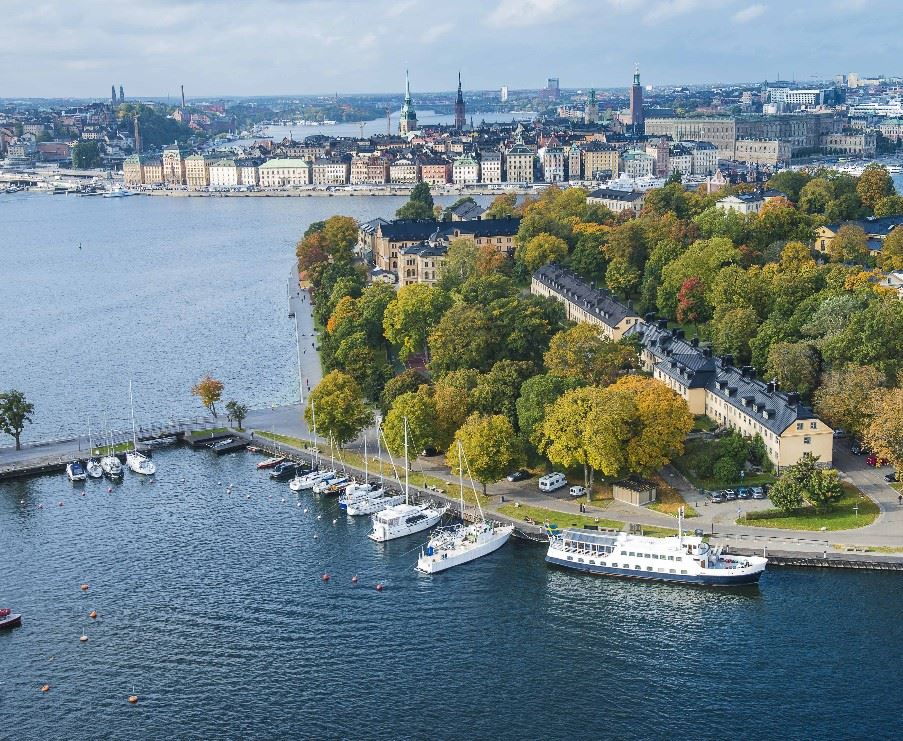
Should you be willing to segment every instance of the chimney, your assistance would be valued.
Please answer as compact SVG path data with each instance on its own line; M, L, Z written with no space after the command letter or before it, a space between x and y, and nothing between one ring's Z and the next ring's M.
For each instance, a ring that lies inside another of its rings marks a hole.
M649 312L644 315L644 320L648 323L652 323L656 321L656 316L655 312Z
M690 342L693 348L698 348L699 344L699 340L698 337L693 337Z
M667 319L658 319L657 321L657 325L658 329L663 330L667 329Z
M722 356L722 364L725 366L732 366L734 362L734 358L732 354L726 354Z
M799 394L795 392L789 392L787 395L787 401L789 405L794 406L798 406L800 399Z
M683 339L685 334L683 328L676 328L672 330L672 337L675 339Z
M743 365L741 371L743 378L748 379L752 378L752 372L753 370L751 366Z
M711 358L712 356L712 351L711 347L707 346L702 348L703 356L707 358Z
M183 109L186 107L184 85L181 85L181 106Z
M773 380L767 383L767 390L769 394L774 394L777 390L777 382Z

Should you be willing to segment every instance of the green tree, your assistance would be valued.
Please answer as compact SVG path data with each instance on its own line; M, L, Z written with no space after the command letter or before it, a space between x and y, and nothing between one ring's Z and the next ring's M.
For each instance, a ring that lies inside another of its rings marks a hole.
M885 238L883 242L881 251L878 257L878 266L884 271L891 272L889 271L903 270L903 228L898 228L893 229Z
M516 214L516 206L517 198L516 194L504 194L497 196L492 202L483 215L485 219L497 219L514 217Z
M895 195L889 195L878 200L874 207L874 215L877 217L883 217L903 214L903 196Z
M410 462L425 448L437 445L438 439L436 406L429 387L424 386L416 392L409 392L396 398L382 424L383 431L388 448L393 455L404 455L404 430L406 421L408 434L408 456L407 465L410 469Z
M78 169L89 169L99 167L102 162L100 146L98 141L91 140L77 142L71 149L71 153L73 168Z
M199 398L204 407L215 417L217 416L215 405L221 399L224 386L222 382L214 378L207 374L191 389L191 393Z
M548 407L558 399L564 393L577 387L581 382L575 378L568 379L549 374L542 374L533 377L524 382L520 390L520 395L516 403L517 416L519 429L524 436L534 444L538 446L540 439L538 434L547 412Z
M341 340L335 350L334 359L336 366L351 376L358 384L366 397L374 400L379 397L386 375L391 375L391 370L377 357L375 352L368 344L366 336L363 332L359 331L349 334Z
M403 394L416 391L423 385L430 385L430 380L426 375L415 369L407 369L388 381L385 385L380 398L380 408L383 415L387 414L388 411L395 399Z
M558 333L552 337L548 350L544 356L544 361L549 373L558 377L578 379L584 384L603 386L612 383L622 372L638 366L638 358L635 348L627 342L614 342L602 336L598 328L590 324L582 323Z
M768 496L772 504L781 511L787 513L798 509L802 506L803 500L803 496L802 487L794 480L782 476L769 489Z
M811 214L824 214L828 208L829 204L835 199L835 194L833 186L827 179L821 177L817 177L812 179L801 188L800 194L798 200L798 204L801 211Z
M226 403L225 408L227 416L230 422L234 420L238 430L242 430L242 424L248 413L248 407L245 405L234 400L231 400Z
M875 454L890 461L898 473L903 473L903 387L884 391L880 391L873 393L871 400L872 419L865 431L865 442Z
M522 248L518 246L515 257L522 262L528 271L533 272L544 265L553 262L561 262L568 254L568 245L565 240L551 234L539 234L526 242Z
M756 334L759 324L758 318L753 310L749 308L737 308L729 311L714 320L711 325L713 347L718 354L732 354L738 364L747 362L751 357L750 342Z
M823 343L822 352L826 360L832 364L848 361L862 365L872 365L883 371L888 378L894 378L903 367L903 302L893 297L883 297L871 301L864 309L852 315L844 329Z
M605 281L610 290L615 293L627 297L637 290L642 276L639 269L626 259L619 257L615 257L609 262L605 275Z
M717 482L722 485L730 485L738 480L741 467L734 459L729 456L722 456L715 461L712 470L712 475Z
M373 414L369 407L364 403L362 391L358 383L348 374L338 370L334 370L326 375L309 394L309 403L304 412L305 421L311 429L314 424L314 412L316 416L316 427L318 434L324 434L341 447L357 437L363 429L373 422Z
M482 416L474 414L469 417L455 434L455 442L459 442L466 462L463 473L466 477L468 471L482 484L483 493L485 497L487 484L497 481L518 465L520 458L516 435L509 419L502 415ZM458 472L459 465L457 444L447 451L446 462L454 474Z
M437 417L437 437L438 447L447 450L451 445L455 434L465 420L472 413L472 393L478 381L479 375L475 370L467 369L448 373L436 382L433 389L433 396L436 407Z
M817 349L809 343L805 342L792 343L786 342L777 342L771 346L768 354L767 375L776 378L781 388L808 396L817 386L821 368L821 359Z
M808 487L805 491L805 498L819 510L824 511L829 509L845 495L837 470L818 470L815 475L810 478Z
M738 263L740 256L739 251L727 238L718 237L699 241L692 244L688 249L665 266L662 271L662 280L657 293L658 306L662 314L670 318L676 318L677 295L683 282L689 277L698 277L705 285L710 286L716 274L725 266Z
M840 262L861 262L868 254L868 239L863 229L857 225L846 224L840 228L830 243L828 251L831 259Z
M795 203L799 200L801 189L810 181L811 176L804 172L789 170L784 170L771 177L768 183L768 187L785 193L790 200Z
M676 315L677 321L681 323L691 323L695 325L708 320L711 315L711 308L705 300L705 288L701 280L694 276L684 280L678 292L677 299L678 299Z
M456 304L447 310L429 336L430 368L434 373L441 374L454 370L473 368L486 371L492 365L498 341L493 325L484 308L468 304Z
M356 304L358 319L367 337L368 343L375 348L383 341L383 326L385 311L388 306L396 296L395 290L389 285L382 283L375 283L364 288Z
M856 185L856 192L861 202L873 210L881 199L896 194L892 178L885 167L872 163L865 168Z
M876 397L876 393L884 390L886 385L885 375L875 367L847 364L833 368L827 373L821 386L814 395L815 410L822 419L836 429L843 429L860 440L871 422L874 407L872 401Z
M419 219L430 220L434 218L434 203L428 183L420 182L413 188L408 202L399 208L396 212L396 219Z
M517 424L516 402L520 394L521 387L525 380L535 374L536 368L532 363L520 361L501 360L494 364L489 372L480 376L471 396L474 410L486 415L503 414L509 418L513 424Z
M6 392L0 393L0 430L14 438L16 451L21 449L20 438L26 424L33 422L34 405L28 402L24 393L13 389Z
M403 361L416 352L427 352L427 336L438 323L450 303L449 295L440 289L420 284L412 284L400 288L395 299L387 307L384 314L384 333L386 338L399 348L399 355Z

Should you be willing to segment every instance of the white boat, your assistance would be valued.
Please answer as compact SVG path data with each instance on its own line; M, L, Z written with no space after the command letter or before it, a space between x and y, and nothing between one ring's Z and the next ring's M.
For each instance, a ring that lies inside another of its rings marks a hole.
M101 478L104 472L99 460L95 458L90 458L87 462L85 466L88 476L92 478Z
M116 186L103 194L103 198L119 198L131 196L136 194L120 186Z
M73 461L66 465L66 472L68 479L72 482L79 482L87 480L87 473L83 464L79 461Z
M293 491L298 492L310 489L316 484L322 481L335 476L337 471L331 470L315 471L302 476L297 476L289 482L289 488Z
M123 471L121 461L114 455L110 454L102 457L100 463L103 473L111 477L117 477L121 476Z
M485 520L477 497L477 504L479 511L479 520L470 524L461 524L437 530L422 549L416 565L418 571L429 574L437 573L492 553L505 544L513 532L513 525L505 525ZM462 518L465 511L463 478L464 456L460 442L458 442L460 505Z
M379 542L384 542L424 531L436 525L448 509L444 506L436 506L431 503L412 505L409 500L409 480L408 471L410 464L408 457L407 418L404 422L405 442L404 458L405 466L405 502L387 508L372 515L372 530L368 535L369 539Z
M371 515L382 511L388 508L404 503L406 497L402 494L391 494L387 493L382 489L376 490L381 493L373 492L367 498L348 504L346 512L349 516L354 516Z
M383 497L384 491L383 486L369 482L369 464L366 435L364 435L364 461L365 465L364 478L363 482L354 482L348 485L339 500L339 508L347 511L350 505L361 503L371 498Z
M342 484L349 481L348 477L342 474L335 473L330 477L322 479L312 486L312 491L316 494L322 494L329 488Z
M130 380L129 387L130 407L133 431L133 450L126 452L126 466L135 473L143 475L153 475L156 471L156 466L147 456L138 450L137 441L137 432L135 423L134 410L132 391L132 384Z
M717 586L737 586L757 583L767 564L767 558L756 556L741 556L724 554L721 546L713 548L700 537L682 535L683 507L678 514L679 526L677 536L658 538L634 535L623 532L607 533L584 529L566 529L560 532L555 525L547 525L549 544L546 559L548 563L594 574L650 580Z

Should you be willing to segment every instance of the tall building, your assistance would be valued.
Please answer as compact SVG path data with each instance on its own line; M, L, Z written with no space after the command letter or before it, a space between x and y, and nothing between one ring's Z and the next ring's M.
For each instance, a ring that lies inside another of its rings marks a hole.
M502 86L500 90L500 102L508 102L508 86Z
M551 100L558 100L559 98L560 89L559 78L548 78L547 83L547 91L548 95Z
M186 107L184 85L181 85L181 105L183 109Z
M598 104L596 98L596 91L591 88L584 110L584 123L589 124L596 123L598 119Z
M416 130L417 128L417 119L411 98L408 72L406 69L406 89L404 101L400 114L399 125L399 133L403 135Z
M112 91L111 98L113 107L117 106L117 97L115 85L113 85L111 89Z
M140 154L142 151L142 142L139 123L139 119L137 113L136 113L134 117L134 146L135 152Z
M466 109L463 97L460 70L457 91L457 96L454 108L455 122L455 128L459 130L459 131L464 129L466 125L466 117L465 113Z
M123 87L121 84L119 87L119 101L120 103L124 102L124 94Z
M645 122L643 108L643 95L638 64L635 69L632 86L630 92L630 114L632 133L636 136L642 136L645 132Z

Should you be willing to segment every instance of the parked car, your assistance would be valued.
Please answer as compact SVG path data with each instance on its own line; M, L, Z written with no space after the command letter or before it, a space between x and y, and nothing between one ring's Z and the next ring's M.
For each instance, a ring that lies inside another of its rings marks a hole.
M747 487L739 487L737 490L737 495L739 499L750 499L752 494L751 490Z
M723 494L719 491L714 491L710 493L710 498L713 503L721 503L725 501Z
M851 443L850 452L854 455L862 455L864 451L861 443L855 440Z
M519 469L507 475L506 479L511 482L516 482L528 479L531 475L530 472L524 469Z
M439 450L432 446L427 446L422 450L421 455L427 457L433 457L439 454Z
M587 495L587 491L586 487L582 486L573 486L569 488L569 493L571 497L576 498Z
M833 431L833 437L836 439L841 439L847 437L847 434L845 430L841 428L838 428Z
M889 483L895 483L899 481L899 478L896 472L892 472L884 475L884 480Z
M540 490L546 492L554 491L567 485L567 480L563 473L559 472L554 472L543 476L539 479L538 484Z
M766 498L766 492L764 487L760 486L754 486L751 490L753 500L754 499L760 500Z
M722 492L726 500L737 500L737 492L733 489L727 489Z
M879 459L877 455L871 453L866 459L867 465L877 467L883 467L889 465L888 459L882 458Z

